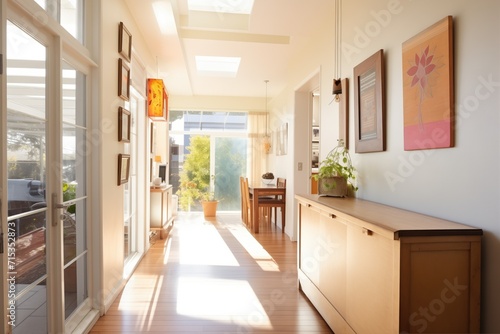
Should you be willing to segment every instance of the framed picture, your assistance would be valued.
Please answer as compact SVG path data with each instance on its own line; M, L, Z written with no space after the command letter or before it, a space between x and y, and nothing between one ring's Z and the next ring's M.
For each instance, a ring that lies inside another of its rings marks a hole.
M340 100L339 103L339 139L343 139L345 147L349 148L348 142L349 136L349 83L347 77L341 80L342 93L338 95Z
M131 113L127 110L121 107L119 107L118 120L118 140L124 142L130 142L130 137L131 117Z
M123 22L120 22L119 25L118 51L129 63L131 59L132 41L132 36L131 34L125 26Z
M128 182L130 170L130 155L126 154L119 154L118 157L118 185L120 185Z
M155 127L153 122L151 122L150 125L150 153L154 153L154 147L155 141L154 143L155 135Z
M402 45L403 104L404 120L404 150L412 150L454 147L454 111L453 36L452 27L453 21L452 16L448 16L406 41Z
M130 96L130 70L128 66L123 60L122 58L119 58L118 67L118 96L127 101L129 100Z
M383 50L379 50L354 68L354 93L355 115L355 153L375 152L385 150L385 104L384 79Z
M314 143L318 143L320 138L320 130L319 126L313 126L312 129L312 142Z
M288 139L288 123L283 123L278 129L276 132L277 137L276 144L277 142L276 151L276 155L280 156L281 155L286 155L287 153Z

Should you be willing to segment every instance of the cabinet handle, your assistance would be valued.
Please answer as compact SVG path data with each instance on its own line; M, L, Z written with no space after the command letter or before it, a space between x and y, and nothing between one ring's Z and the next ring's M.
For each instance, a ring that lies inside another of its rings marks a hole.
M331 213L330 216L330 218L336 218L337 216L335 214Z
M363 234L367 234L365 235L369 236L373 235L373 231L370 230L366 228L363 228Z

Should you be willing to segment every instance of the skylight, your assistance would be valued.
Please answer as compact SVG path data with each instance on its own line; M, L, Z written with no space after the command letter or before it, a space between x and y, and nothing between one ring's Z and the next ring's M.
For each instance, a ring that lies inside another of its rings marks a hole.
M218 76L224 76L235 77L238 70L241 59L240 57L226 57L204 56L196 56L195 58L197 70L200 74L204 74Z
M223 13L246 14L250 14L252 10L254 0L240 0L236 1L232 0L188 0L188 9L191 11L201 11Z

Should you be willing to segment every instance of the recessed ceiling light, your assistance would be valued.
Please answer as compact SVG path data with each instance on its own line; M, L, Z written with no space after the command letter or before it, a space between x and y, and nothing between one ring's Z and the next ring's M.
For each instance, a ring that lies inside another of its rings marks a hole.
M241 59L240 57L226 57L204 56L196 56L195 58L197 70L200 74L207 74L219 76L228 76L235 77L238 70Z
M188 0L188 9L191 11L202 11L224 13L246 14L250 14L252 10L253 6L254 0L240 0L236 1L232 0Z

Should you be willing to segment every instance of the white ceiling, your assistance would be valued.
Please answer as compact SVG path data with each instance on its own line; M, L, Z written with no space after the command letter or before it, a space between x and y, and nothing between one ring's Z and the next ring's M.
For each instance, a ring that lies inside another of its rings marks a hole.
M250 15L224 13L224 7L242 0L215 0L219 11L215 13L203 12L189 12L187 8L187 0L125 0L151 52L157 59L158 65L156 69L158 76L164 80L170 95L263 97L266 93L266 85L264 80L269 80L267 89L269 97L279 94L286 86L289 62L293 57L307 46L310 39L328 20L332 20L334 16L333 6L334 0L254 0L253 10ZM195 56L211 56L242 57L238 73L235 78L198 75L194 61ZM161 32L152 7L159 5L162 9L164 34Z

